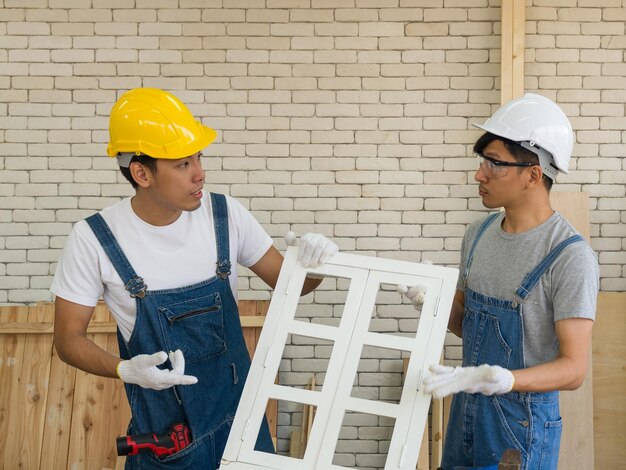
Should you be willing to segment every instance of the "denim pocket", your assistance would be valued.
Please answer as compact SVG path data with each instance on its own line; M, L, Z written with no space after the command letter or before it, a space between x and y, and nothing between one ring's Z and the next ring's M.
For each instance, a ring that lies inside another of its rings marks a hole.
M514 448L520 451L526 459L528 456L529 448L532 432L531 428L533 420L531 412L527 405L519 401L502 396L495 395L490 397L500 424L502 432L492 436L494 440L500 441L499 455L502 455L506 448ZM498 433L494 429L493 433Z
M213 464L216 460L213 451L212 439L208 435L193 441L189 446L176 453L161 458L150 452L141 453L137 454L137 467L130 468L157 470L194 470L198 469L209 470L215 470L219 464Z
M223 310L221 300L218 292L210 295L166 305L159 306L159 320L165 339L166 344L169 350L181 349L187 364L201 361L224 353L227 349L225 340Z
M509 368L512 349L504 337L497 316L469 308L466 308L462 325L463 331L463 366L477 366L483 364L499 365L504 368Z
M546 421L544 424L544 433L542 445L541 447L540 470L556 470L558 462L560 443L562 428L562 420L560 419L554 421Z

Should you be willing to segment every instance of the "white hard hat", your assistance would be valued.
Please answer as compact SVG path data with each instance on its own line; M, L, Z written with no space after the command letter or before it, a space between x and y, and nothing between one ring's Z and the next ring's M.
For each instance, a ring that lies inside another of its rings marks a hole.
M490 133L516 142L525 148L538 155L543 172L554 181L558 171L568 174L568 165L572 153L574 138L571 124L561 108L552 101L540 95L527 93L522 97L509 101L500 108L482 125L472 124Z

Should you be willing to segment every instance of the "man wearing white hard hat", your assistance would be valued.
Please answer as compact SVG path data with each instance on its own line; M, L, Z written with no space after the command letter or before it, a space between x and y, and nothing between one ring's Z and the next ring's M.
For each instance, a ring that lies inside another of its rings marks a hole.
M113 107L110 117L110 142L106 153L116 158L122 173L135 189L135 194L74 225L60 259L51 288L56 297L54 344L62 360L92 374L123 380L132 413L129 435L168 435L174 424L187 426L172 428L184 437L176 441L190 445L169 447L173 454L147 451L127 456L125 469L214 469L218 467L251 362L243 337L237 309L237 263L247 267L272 288L276 283L283 259L267 233L244 207L230 196L204 192L205 178L200 152L217 138L214 130L200 123L177 97L161 89L139 88L124 93ZM117 321L120 357L108 353L87 336L87 327L101 295ZM299 242L299 259L305 267L320 265L337 251L337 246L321 234L304 234ZM259 431L257 450L275 452L265 419ZM302 293L312 291L321 280L306 278Z
M484 206L491 209L504 208L470 224L464 237L461 250L460 275L448 329L463 339L463 367L433 366L424 381L424 390L438 397L454 394L446 437L442 466L445 470L496 465L505 449L511 448L520 450L523 470L556 469L562 425L559 410L558 391L578 389L585 377L599 283L598 263L593 251L571 225L550 206L549 191L559 172L567 174L574 141L571 125L562 110L550 99L529 93L507 103L482 125L476 126L486 131L473 146L479 165L475 177Z

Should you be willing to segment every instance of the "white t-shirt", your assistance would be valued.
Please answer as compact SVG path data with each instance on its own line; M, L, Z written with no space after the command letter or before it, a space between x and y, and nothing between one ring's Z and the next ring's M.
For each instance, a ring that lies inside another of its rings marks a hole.
M194 284L215 276L217 255L210 194L204 193L200 208L191 212L183 212L175 222L166 226L153 226L140 219L132 209L129 197L105 209L101 213L135 272L143 279L149 290L171 289ZM124 337L128 340L133 330L136 314L135 299L130 297L114 267L87 222L83 220L75 224L68 238L60 258L50 290L55 295L72 302L87 306L95 306L102 297L114 316ZM271 238L249 212L236 199L226 196L229 222L230 259L233 267L229 280L232 291L236 299L237 287L236 265L240 264L246 267L253 265L268 251L272 244Z

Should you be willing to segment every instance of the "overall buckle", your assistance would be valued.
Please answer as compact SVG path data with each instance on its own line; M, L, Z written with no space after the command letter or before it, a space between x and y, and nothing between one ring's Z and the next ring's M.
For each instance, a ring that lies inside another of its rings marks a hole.
M224 260L220 262L218 260L217 265L216 273L219 278L223 280L226 280L231 273L231 262L228 260Z
M144 298L147 288L146 284L145 284L143 279L139 276L135 276L126 283L124 287L129 293L132 298Z

